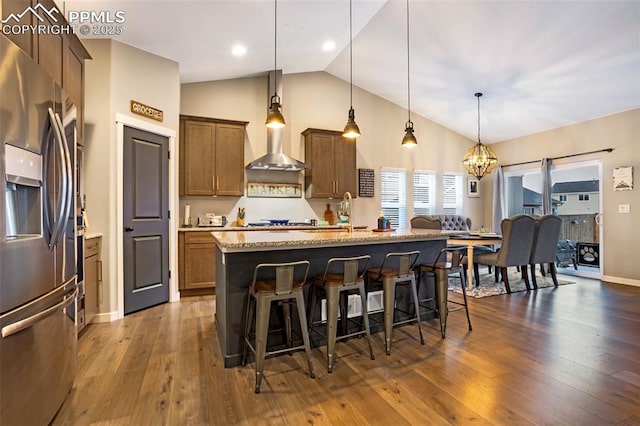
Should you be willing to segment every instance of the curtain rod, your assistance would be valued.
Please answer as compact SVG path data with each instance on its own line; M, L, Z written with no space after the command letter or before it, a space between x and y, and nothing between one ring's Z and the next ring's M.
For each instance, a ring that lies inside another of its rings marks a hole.
M578 156L591 154L603 152L607 152L609 153L613 151L613 148L604 149L586 152L555 157L551 157L550 160L554 160L568 158ZM521 165L536 163L542 160L532 160L529 161L514 163L502 165L502 167L516 166Z

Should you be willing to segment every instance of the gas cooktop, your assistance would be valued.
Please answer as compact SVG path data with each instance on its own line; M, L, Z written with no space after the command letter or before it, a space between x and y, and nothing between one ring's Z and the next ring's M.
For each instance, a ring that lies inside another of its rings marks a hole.
M278 227L295 226L313 226L309 223L303 222L287 222L281 221L276 223L266 222L248 223L247 226L252 227L263 227L274 226Z

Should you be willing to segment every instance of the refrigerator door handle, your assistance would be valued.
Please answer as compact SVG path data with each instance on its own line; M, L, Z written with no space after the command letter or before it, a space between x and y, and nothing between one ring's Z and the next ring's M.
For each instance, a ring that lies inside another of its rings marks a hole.
M62 223L60 229L60 235L57 242L58 242L62 239L66 229L71 211L73 199L73 172L71 164L71 156L62 121L58 113L55 113L56 123L58 130L57 134L61 137L61 144L60 142L61 151L66 167L64 170L66 171L63 176L63 183L66 187L66 191L65 210L61 218Z
M31 326L49 316L62 309L64 309L74 302L78 293L78 288L76 287L72 293L61 302L47 309L36 314L6 326L1 329L1 334L2 338L8 337Z
M49 248L52 248L53 244L53 238L54 216L50 202L49 187L50 189L49 174L49 161L51 153L52 133L52 109L49 109L49 117L48 126L44 134L44 138L42 141L42 157L43 166L42 189L42 201L44 217L44 222L47 228L43 232L47 238L47 243Z
M62 227L64 220L64 216L66 208L68 195L67 192L67 174L68 174L65 154L63 146L64 144L54 111L50 107L48 110L51 129L54 131L54 139L58 143L54 145L57 149L61 172L60 193L56 208L57 216L52 219L49 216L49 220L53 222L53 229L51 232L51 237L49 243L49 249L52 249L59 241L64 228ZM44 182L48 181L49 176L45 175ZM47 201L47 206L50 204ZM46 164L48 164L48 158Z

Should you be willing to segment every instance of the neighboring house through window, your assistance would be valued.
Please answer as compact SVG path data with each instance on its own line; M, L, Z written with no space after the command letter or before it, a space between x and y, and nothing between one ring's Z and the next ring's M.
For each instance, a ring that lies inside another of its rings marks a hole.
M589 201L590 199L590 195L587 193L580 193L582 194L578 194L578 201Z

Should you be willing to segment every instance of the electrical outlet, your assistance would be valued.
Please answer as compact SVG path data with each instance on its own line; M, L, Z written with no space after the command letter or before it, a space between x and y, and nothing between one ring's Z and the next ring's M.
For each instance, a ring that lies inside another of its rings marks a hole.
M628 204L622 204L618 205L618 213L625 214L631 213L630 212L630 205Z

